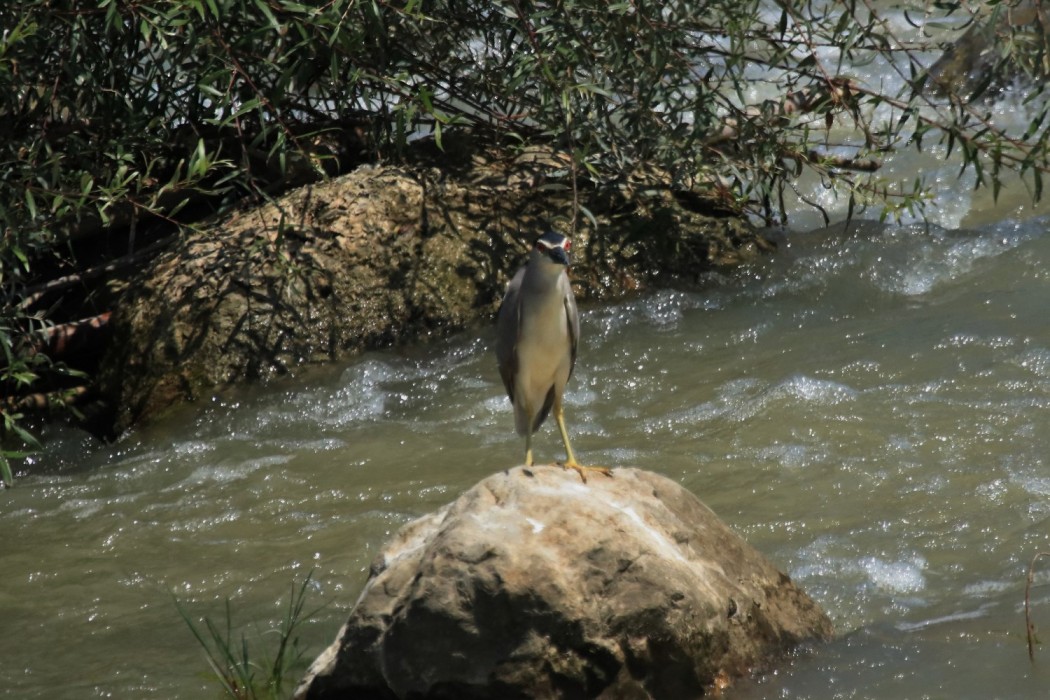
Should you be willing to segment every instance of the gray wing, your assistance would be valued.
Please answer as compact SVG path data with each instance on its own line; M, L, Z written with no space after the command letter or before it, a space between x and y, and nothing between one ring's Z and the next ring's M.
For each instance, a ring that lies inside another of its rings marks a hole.
M499 372L508 395L513 403L514 397L514 378L517 372L518 361L516 349L520 325L520 289L526 269L524 265L513 277L508 286L497 315L497 327L495 347Z
M559 278L559 283L563 297L568 324L571 348L571 361L569 374L570 378L576 361L579 335L579 318L576 304L570 281L566 273L563 272Z

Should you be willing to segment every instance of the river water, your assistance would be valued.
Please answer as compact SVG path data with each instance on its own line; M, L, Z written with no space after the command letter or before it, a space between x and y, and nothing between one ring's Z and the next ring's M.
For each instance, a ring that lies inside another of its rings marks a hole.
M730 276L710 275L694 290L661 290L624 303L583 308L580 360L566 402L577 453L591 463L640 466L684 483L825 607L840 636L836 641L799 655L774 674L743 682L727 698L1035 698L1050 690L1050 650L1038 649L1034 666L1027 658L1022 604L1026 564L1036 552L1050 550L1050 248L1049 219L1037 217L958 230L868 227L788 236L778 254ZM202 654L176 610L175 598L197 622L206 616L222 624L225 599L231 599L235 631L257 641L281 619L290 587L313 571L307 607L325 606L303 629L302 646L310 658L334 637L365 580L370 559L397 527L442 505L486 475L518 463L523 453L492 357L491 327L421 347L368 354L352 362L213 397L105 446L71 430L51 429L46 449L0 499L0 621L0 696L14 698L216 698ZM1050 628L1050 573L1040 573L1032 595L1037 624ZM538 460L561 458L556 429L546 424L536 442Z
M816 599L835 623L838 639L790 658L777 672L741 682L724 696L732 700L784 698L1043 698L1050 694L1050 649L1037 648L1034 665L1027 657L1023 608L1025 574L1031 557L1050 548L1050 218L1025 204L1023 187L1010 187L995 204L956 180L957 164L942 165L934 155L905 155L887 166L899 176L935 172L931 219L945 227L861 225L782 237L779 253L729 276L709 275L695 288L659 291L616 305L583 307L581 352L566 408L576 451L585 462L650 469L685 484ZM71 429L47 428L45 449L24 467L15 487L0 494L0 698L218 698L203 655L177 610L176 600L197 624L206 617L224 626L225 601L231 602L234 634L266 647L293 587L312 573L307 608L321 608L300 631L306 661L331 642L355 601L379 546L401 525L448 502L490 473L519 463L523 453L492 357L493 330L486 328L420 347L368 354L354 361L211 397L107 446ZM1050 560L1044 560L1031 595L1038 628L1050 629ZM562 458L556 429L546 424L535 442L538 461ZM803 186L834 215L845 210L845 200L813 183ZM791 220L799 231L820 225L820 217L799 210Z

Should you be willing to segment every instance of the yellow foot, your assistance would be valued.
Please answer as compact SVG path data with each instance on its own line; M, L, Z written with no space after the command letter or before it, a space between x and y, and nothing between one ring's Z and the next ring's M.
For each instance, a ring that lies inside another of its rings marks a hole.
M579 464L573 460L569 461L556 463L565 469L573 469L578 473L583 483L587 482L585 471L591 471L600 473L611 478L613 475L610 468L599 466L584 466Z

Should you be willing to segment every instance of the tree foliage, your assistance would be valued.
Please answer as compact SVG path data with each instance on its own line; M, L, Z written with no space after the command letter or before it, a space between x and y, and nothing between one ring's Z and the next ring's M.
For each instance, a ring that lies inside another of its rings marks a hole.
M713 193L731 207L771 222L782 221L795 179L805 170L816 174L855 205L912 211L923 204L923 181L885 182L878 172L879 159L895 149L940 147L963 153L962 167L998 191L1005 172L1018 171L1038 199L1047 162L1046 107L1035 106L1026 125L1001 127L978 102L934 95L925 84L934 46L925 30L945 22L958 35L968 27L969 11L959 2L921 2L902 11L866 0L709 0L679 1L370 0L11 0L0 5L0 336L0 394L33 384L42 370L34 338L41 325L99 311L39 292L44 280L138 250L157 231L170 231L248 197L263 198L290 186L344 170L363 160L397 160L422 135L440 141L449 129L466 130L509 149L541 144L564 155L549 176L570 186L657 187ZM1032 5L1030 0L991 2L996 61L1040 75L1047 61L1041 13L1028 23L998 21ZM852 67L874 63L894 79L873 86L855 78ZM1029 87L1029 105L1042 104L1038 79Z

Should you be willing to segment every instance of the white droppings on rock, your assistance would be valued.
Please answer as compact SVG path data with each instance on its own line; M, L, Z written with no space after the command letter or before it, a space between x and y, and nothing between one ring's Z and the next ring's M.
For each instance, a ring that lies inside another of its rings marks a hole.
M571 469L514 468L487 478L448 505L441 516L428 516L405 526L387 548L403 555L386 557L387 567L374 570L338 640L314 662L295 696L301 700L326 700L354 694L364 697L619 697L658 698L703 696L711 686L769 661L800 641L830 637L831 622L808 597L677 482L637 469L616 469L612 478L596 476L583 483Z
M681 562L686 563L687 559L683 556L680 547L651 526L631 507L615 502L609 502L632 521L641 533L645 534L655 546L657 550L656 555L663 555Z

